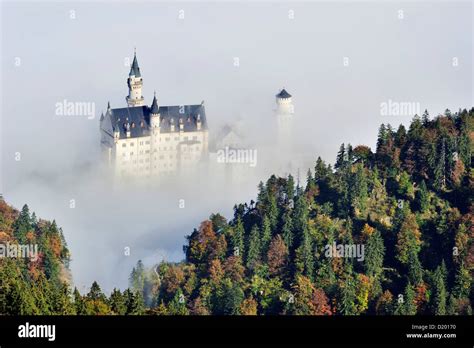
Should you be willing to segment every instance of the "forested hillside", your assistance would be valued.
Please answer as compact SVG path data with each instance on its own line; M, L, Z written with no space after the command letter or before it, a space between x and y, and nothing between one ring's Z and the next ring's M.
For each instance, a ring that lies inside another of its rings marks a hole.
M474 172L471 164L474 151L474 109L453 114L448 111L431 121L427 112L421 117L416 116L407 130L402 124L395 130L388 124L380 127L375 152L366 146L341 145L334 167L317 158L315 165L301 182L292 177L272 177L259 185L256 200L234 206L234 217L229 221L219 214L213 214L188 236L184 251L187 259L179 263L162 263L147 270L140 260L130 275L130 289L123 292L115 289L108 298L95 282L88 294L81 295L76 289L71 297L63 275L69 257L61 232L54 223L38 222L24 210L19 214L2 203L0 211L0 237L21 241L32 238L42 244L43 255L38 263L0 259L0 313L155 314L161 315L254 314L323 315L438 315L449 314L472 315L474 258L473 198Z
M55 221L51 222L38 219L35 214L30 214L27 204L20 212L5 204L4 199L0 199L0 242L1 254L0 261L0 314L17 314L21 315L34 314L73 314L69 286L70 276L68 265L70 256L63 235L62 230L57 227ZM28 246L38 245L36 255L27 254L27 257L8 257L8 248L15 250L17 245Z
M280 178L273 176L259 186L257 200L234 206L234 217L229 221L215 213L189 236L185 247L186 261L180 264L162 264L158 266L159 282L152 273L147 274L140 263L131 274L131 286L142 291L157 314L298 314L302 315L419 314L472 314L472 279L474 262L473 225L473 171L470 163L473 150L474 113L473 109L453 114L449 112L430 121L428 113L414 118L408 130L402 124L397 130L386 124L380 127L375 152L366 146L341 145L334 168L318 158L313 169L309 171L305 182L297 186L293 177ZM364 246L364 258L328 252L328 247Z

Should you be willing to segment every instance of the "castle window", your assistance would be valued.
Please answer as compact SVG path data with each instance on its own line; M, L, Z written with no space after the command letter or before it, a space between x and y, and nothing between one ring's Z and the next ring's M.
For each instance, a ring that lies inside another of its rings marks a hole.
M130 152L131 157L134 153L132 152Z
M134 143L130 143L130 146L134 146Z
M123 142L122 147L126 147L126 143L124 143Z
M150 144L150 141L146 141L145 144Z

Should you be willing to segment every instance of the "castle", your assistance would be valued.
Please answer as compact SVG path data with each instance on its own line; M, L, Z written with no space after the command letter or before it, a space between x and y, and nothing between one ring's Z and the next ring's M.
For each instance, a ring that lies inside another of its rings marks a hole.
M106 163L114 170L116 177L122 178L131 177L155 177L170 174L183 169L192 169L202 160L208 158L208 130L204 104L191 105L159 106L157 101L156 92L150 106L146 105L142 92L143 81L135 52L127 83L129 92L126 98L127 106L122 108L111 108L109 103L105 114L101 115L100 121L101 147Z

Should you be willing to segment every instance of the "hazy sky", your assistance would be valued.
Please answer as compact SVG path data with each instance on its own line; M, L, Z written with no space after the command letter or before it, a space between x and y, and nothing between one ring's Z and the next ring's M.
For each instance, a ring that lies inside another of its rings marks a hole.
M109 291L113 286L124 286L132 265L140 258L154 262L160 253L173 260L182 259L183 237L212 212L220 210L229 216L233 203L253 199L260 176L244 187L217 185L204 179L178 187L161 188L156 192L133 189L110 193L106 177L95 167L99 156L99 116L110 100L112 107L124 107L129 68L124 64L136 48L144 84L145 101L150 104L155 89L160 105L197 104L204 99L211 137L221 125L243 118L247 137L270 146L272 139L268 131L274 123L275 94L284 86L294 97L296 129L305 154L333 161L340 142L374 145L380 123L407 124L412 116L381 116L380 105L385 102L415 102L435 115L447 109L472 108L473 11L471 2L284 2L125 2L93 2L7 2L2 4L1 85L2 91L1 126L2 166L0 187L8 202L20 208L25 202L41 217L55 219L63 228L73 254L72 270L76 284L81 288L96 279ZM97 117L55 115L56 103L65 101L94 103ZM132 256L124 259L122 252L124 246L133 246ZM266 158L264 172L272 172L272 158ZM189 204L180 211L177 201L185 196ZM76 198L77 208L70 210L68 201ZM15 161L15 153L20 153L21 161Z

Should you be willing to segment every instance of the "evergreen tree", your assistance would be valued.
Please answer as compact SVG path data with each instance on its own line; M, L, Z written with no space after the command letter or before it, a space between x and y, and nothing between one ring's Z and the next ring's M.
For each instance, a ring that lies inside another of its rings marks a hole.
M405 307L405 315L416 315L417 313L417 308L415 300L416 294L413 287L410 283L408 283L405 289L405 301L404 299Z
M75 288L73 292L74 304L76 314L80 315L84 315L88 313L86 313L86 308L83 297L82 296L79 292L77 288Z
M446 308L447 294L445 282L441 265L435 271L432 278L432 299L431 303L433 314L438 315L446 315Z
M290 174L289 173L286 185L286 191L287 199L290 200L294 199L295 191L295 182L293 176Z
M236 223L234 227L233 233L231 237L232 252L235 256L237 254L242 257L244 256L244 233L245 233L242 221L239 216Z
M267 216L264 216L262 223L261 229L262 233L261 240L261 245L262 251L265 255L268 250L272 236L272 234L270 222Z
M145 268L141 260L138 260L136 267L133 268L129 278L129 284L130 288L134 291L138 291L142 293L143 293L145 281Z
M125 315L127 312L127 306L126 301L120 290L114 288L111 294L109 301L109 305L111 309L115 314L120 315Z
M28 205L25 204L22 209L18 217L13 226L14 232L14 236L18 239L19 243L24 244L27 242L26 235L32 228L30 214Z
M340 301L338 309L339 313L343 315L354 315L357 313L355 301L356 297L356 294L354 281L352 278L348 278L340 287Z
M439 148L434 173L435 177L434 181L434 185L437 189L444 190L446 187L446 153L445 140L444 138L440 141Z
M364 260L364 263L366 274L370 276L380 276L383 270L382 269L385 252L384 242L379 231L375 230L368 238L367 242L366 253Z
M408 260L408 278L411 283L415 285L417 285L421 283L423 279L423 270L416 251L416 249L412 249L409 251Z
M290 211L286 211L283 216L282 236L284 241L286 245L290 248L293 246L294 237L293 236L293 223Z
M417 201L421 212L425 212L429 209L430 203L430 199L428 190L426 185L425 180L422 180L417 196Z
M345 165L346 158L345 147L344 143L342 144L341 144L340 148L337 154L336 162L334 166L335 169L338 170L342 169Z
M351 203L354 213L355 217L365 217L367 208L368 190L367 185L367 181L365 173L362 164L357 164L356 169L356 173L352 177L352 182L350 186L350 191L349 191Z
M253 270L260 260L261 248L260 232L257 225L254 225L251 230L248 243L248 250L246 254L246 267L251 270Z

